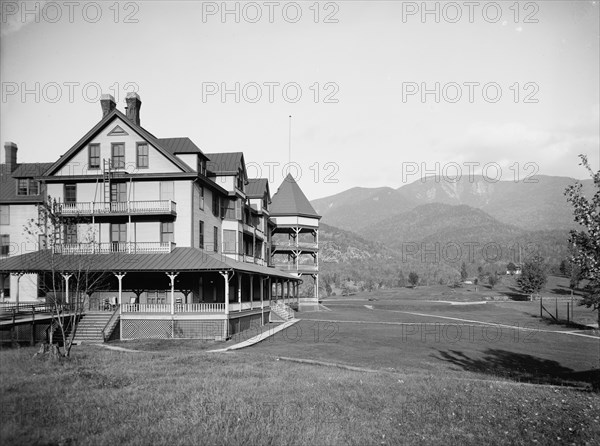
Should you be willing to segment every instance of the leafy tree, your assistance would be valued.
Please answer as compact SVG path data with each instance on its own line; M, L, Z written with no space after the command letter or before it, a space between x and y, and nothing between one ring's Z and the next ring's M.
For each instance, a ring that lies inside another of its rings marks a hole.
M513 262L509 262L507 265L507 272L508 270L510 274L514 274L517 268L515 264Z
M581 165L586 168L593 180L595 191L594 195L589 199L583 195L582 184L579 182L566 188L565 193L567 200L573 207L574 219L583 229L570 231L569 241L572 245L575 252L571 258L571 262L579 267L581 272L581 278L589 280L588 284L585 288L585 295L582 303L589 308L591 307L598 312L598 322L600 327L600 170L594 174L585 155L580 155Z
M564 259L562 259L559 268L560 273L565 276L570 276L571 274L571 265L569 261Z
M398 287L405 287L406 285L406 279L402 270L399 271L398 279L397 283Z
M490 285L491 289L493 289L495 285L499 282L500 278L499 277L495 272L494 274L490 274L490 275L488 278L488 284Z
M461 276L461 280L464 281L467 279L468 275L466 264L463 260L461 267L461 273L460 271Z
M545 286L547 279L547 275L543 259L539 256L535 256L530 260L525 262L522 268L522 272L520 276L517 280L518 284L523 291L531 296L538 293Z
M326 282L325 285L325 289L327 297L331 296L332 290L332 288L329 282Z
M417 273L413 272L410 272L408 278L409 283L413 286L415 286L417 285L419 281L419 277Z
M569 285L572 290L578 289L580 281L583 279L581 269L578 265L575 265L570 267L570 283Z

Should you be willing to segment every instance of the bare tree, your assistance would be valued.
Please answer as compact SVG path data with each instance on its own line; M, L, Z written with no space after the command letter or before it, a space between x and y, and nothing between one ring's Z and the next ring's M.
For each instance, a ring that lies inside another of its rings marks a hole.
M40 292L45 295L47 304L52 305L52 324L49 330L48 344L44 345L38 353L50 352L54 356L69 357L77 329L77 324L89 303L89 297L96 291L108 286L109 276L106 272L94 270L94 260L95 232L89 220L80 216L64 216L61 211L61 204L49 197L44 202L38 205L38 218L29 220L24 227L24 232L39 244L39 256L30 260L39 262L43 261L45 265L39 281ZM77 249L68 249L65 245L69 234L77 238ZM55 328L60 332L63 346L62 352L54 340ZM29 270L28 265L24 265L24 270Z

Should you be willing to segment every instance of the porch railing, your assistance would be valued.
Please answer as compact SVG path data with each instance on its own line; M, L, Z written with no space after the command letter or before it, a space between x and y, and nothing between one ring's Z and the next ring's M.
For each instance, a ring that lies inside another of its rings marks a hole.
M296 242L292 240L288 241L287 240L283 241L272 241L272 245L277 248L301 248L314 249L318 249L318 243L314 242Z
M104 215L114 213L143 214L164 214L162 213L176 214L176 203L170 200L147 200L143 201L111 202L82 202L60 203L59 211L64 215Z
M106 254L118 252L123 253L152 254L150 253L169 253L175 248L175 243L171 242L118 242L96 243L74 243L58 244L53 247L54 252L60 254Z
M174 308L176 313L223 313L225 310L225 303L202 303L180 304L176 303ZM171 313L171 304L146 304L143 303L139 304L122 304L122 313Z

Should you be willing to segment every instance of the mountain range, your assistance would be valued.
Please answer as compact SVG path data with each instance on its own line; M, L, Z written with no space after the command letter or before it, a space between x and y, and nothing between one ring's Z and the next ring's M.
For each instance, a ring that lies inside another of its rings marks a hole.
M575 227L571 208L563 194L566 187L577 180L565 177L537 176L526 182L501 182L491 183L482 178L463 179L455 182L442 178L429 177L398 188L353 188L338 194L312 201L313 208L322 216L320 235L322 271L326 274L334 274L365 281L372 278L381 283L394 283L399 271L414 271L433 280L444 279L449 281L459 273L461 262L467 263L470 274L474 274L479 266L501 272L509 261L519 262L534 254L541 254L549 264L556 265L568 255L568 230ZM592 192L593 184L591 180L583 180L584 192Z

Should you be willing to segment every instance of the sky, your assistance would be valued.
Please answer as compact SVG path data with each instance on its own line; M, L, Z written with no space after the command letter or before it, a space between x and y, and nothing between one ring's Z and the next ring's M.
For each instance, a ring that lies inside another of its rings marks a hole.
M159 138L189 136L205 153L243 151L250 176L269 178L272 194L290 172L311 201L355 187L398 187L431 175L468 178L482 173L490 181L523 181L532 175L552 175L587 178L577 156L586 153L594 169L600 168L600 17L598 1L400 2L385 1L289 2L205 2L195 1L77 2L20 2L0 0L0 142L17 142L19 162L54 162L101 119L100 94L112 94L123 112L126 92L135 91L142 97L141 125Z

